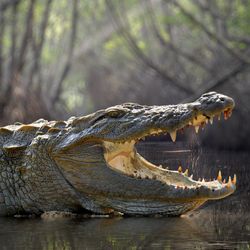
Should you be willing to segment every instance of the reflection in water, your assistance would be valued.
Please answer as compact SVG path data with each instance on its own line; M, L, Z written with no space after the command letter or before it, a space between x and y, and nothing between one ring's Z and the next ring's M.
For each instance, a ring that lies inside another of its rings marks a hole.
M232 249L239 248L246 249L250 241L249 218L231 214L219 214L212 211L203 211L199 214L191 217L179 218L127 218L105 219L57 219L53 221L44 221L40 219L0 219L1 227L0 235L1 249L195 249L206 249L210 248L221 249Z
M189 215L182 218L116 218L94 219L69 219L69 218L50 220L36 219L26 219L4 218L0 218L0 249L250 249L250 214L248 211L250 201L249 196L249 156L245 153L221 153L207 152L195 160L198 167L193 167L195 174L202 176L216 176L219 167L226 175L236 173L238 177L239 181L237 192L233 195L224 200L211 202L204 205L203 209L196 211ZM172 163L178 164L173 160L186 162L191 158L182 159L178 156L168 157L168 164ZM157 154L152 152L152 155L147 155L147 159L164 164L157 156ZM192 162L190 161L190 166L192 167Z

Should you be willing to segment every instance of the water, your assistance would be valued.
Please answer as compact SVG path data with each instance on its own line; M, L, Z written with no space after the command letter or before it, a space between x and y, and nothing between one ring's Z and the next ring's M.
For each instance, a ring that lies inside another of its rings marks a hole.
M237 191L231 196L223 200L206 203L202 208L188 215L181 218L126 218L118 217L114 218L76 219L65 218L57 219L45 219L37 218L33 219L7 218L0 218L0 249L134 249L250 249L250 187L249 183L250 177L250 169L249 167L250 157L248 153L238 152L215 152L203 150L194 151L187 148L183 151L181 143L177 148L177 152L171 152L166 144L153 145L145 144L139 147L139 151L152 161L158 164L166 165L176 169L179 164L182 164L184 169L187 164L195 176L208 177L215 177L220 168L225 175L236 173L238 177Z

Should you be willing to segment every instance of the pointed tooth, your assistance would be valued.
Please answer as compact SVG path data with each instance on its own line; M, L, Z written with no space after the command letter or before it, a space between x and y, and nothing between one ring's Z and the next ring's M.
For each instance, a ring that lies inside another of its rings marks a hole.
M221 119L221 114L219 114L218 117L218 121L222 120Z
M227 183L226 182L225 178L223 181L223 184Z
M218 173L217 180L220 182L222 182L222 175L220 169Z
M209 119L206 119L205 122L207 125L209 121Z
M236 185L237 179L236 175L235 173L232 181L232 182L235 186Z
M188 169L186 169L184 173L185 176L188 176Z
M190 177L190 179L193 179L193 173Z
M176 131L172 131L174 132L170 132L170 136L173 142L177 141L176 140Z
M192 125L192 122L191 121L187 124Z
M199 126L195 126L195 130L196 134L197 134L199 130Z
M213 117L211 116L209 121L212 126L213 123Z
M202 182L205 182L205 179L203 177Z
M181 173L182 173L182 167L180 165L178 168L178 172Z
M228 119L228 115L227 111L224 111L224 119L227 120Z
M159 165L159 168L163 168L162 165Z
M200 183L201 179L201 178L199 178L198 180Z
M229 176L227 186L227 188L231 187L232 183L231 176Z

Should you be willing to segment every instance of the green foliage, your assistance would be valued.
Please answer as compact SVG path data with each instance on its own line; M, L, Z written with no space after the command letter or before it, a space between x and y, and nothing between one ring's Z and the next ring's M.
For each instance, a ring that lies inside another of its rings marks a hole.
M62 98L63 102L68 110L72 112L75 109L81 107L83 107L84 99L82 95L82 92L84 92L85 85L85 81L84 83L81 75L79 75L75 74L74 76L70 77L70 79L65 80L64 85L64 91L61 98Z
M248 0L248 4L242 4L242 1L236 1L235 4L234 15L229 18L228 21L228 25L230 32L240 35L246 35L244 36L250 35L250 30L249 26L250 22L250 3Z
M220 48L216 42L208 36L204 30L171 1L145 1L137 0L119 1L111 0L112 10L107 4L107 0L80 0L78 4L77 37L74 48L75 55L72 59L72 68L63 85L63 90L61 98L70 112L79 107L86 101L87 91L88 69L92 67L101 67L104 63L106 68L118 72L117 78L122 81L121 75L125 75L125 80L128 74L134 75L138 67L137 63L141 60L129 40L128 35L132 38L140 53L159 64L162 69L172 72L172 65L182 63L184 70L191 76L195 75L198 80L194 85L200 84L205 77L205 69L180 55L173 56L174 52L170 51L168 46L171 42L177 47L192 55L198 55L209 65L214 59L214 53L210 50ZM60 1L52 1L41 57L41 66L45 76L44 85L49 86L51 82L46 82L46 72L55 71L53 77L57 77L62 68L68 48L72 27L72 7L73 1L62 0ZM208 5L214 4L216 13L225 23L228 33L241 37L250 37L249 25L250 21L250 2L237 0L228 1L222 0L212 2L208 0L201 2ZM216 35L221 35L216 33L215 20L212 12L208 10L202 10L195 1L185 0L178 0L179 4L210 31ZM22 0L17 8L17 34L16 43L19 48L24 34L30 0ZM34 8L34 18L32 26L34 41L38 42L40 38L41 26L45 9L45 0L36 0ZM7 59L13 44L11 39L12 29L11 23L13 19L11 7L4 13L7 24L3 38L3 55ZM246 42L225 40L225 44L231 48L239 51L247 48ZM113 30L109 36L105 37L105 33L110 26ZM81 50L89 40L89 49L83 52ZM91 53L97 54L98 61L93 61ZM27 61L32 64L30 56L28 52ZM89 106L93 105L89 99ZM227 15L230 8L231 14Z

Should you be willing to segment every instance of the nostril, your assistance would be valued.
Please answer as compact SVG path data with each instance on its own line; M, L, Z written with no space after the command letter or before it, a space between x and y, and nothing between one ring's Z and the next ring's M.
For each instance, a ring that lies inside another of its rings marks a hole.
M221 97L220 100L224 102L225 100L225 98Z

